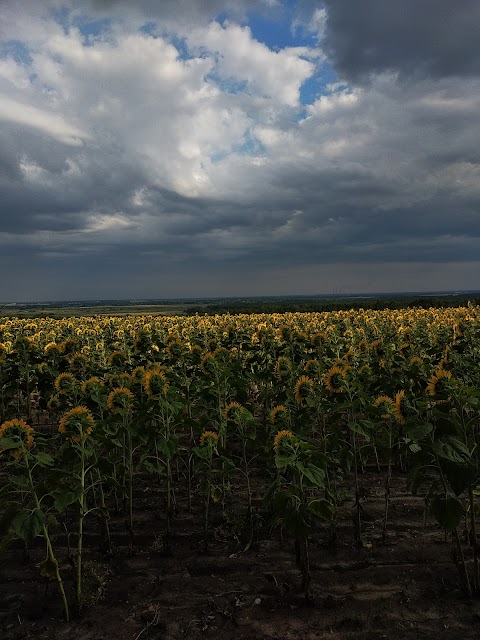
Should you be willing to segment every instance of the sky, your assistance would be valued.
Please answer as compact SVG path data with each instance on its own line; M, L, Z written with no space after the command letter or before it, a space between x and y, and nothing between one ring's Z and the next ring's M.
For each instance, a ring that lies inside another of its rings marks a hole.
M135 0L0 0L0 301L163 298L286 295L480 289L480 2L474 0Z

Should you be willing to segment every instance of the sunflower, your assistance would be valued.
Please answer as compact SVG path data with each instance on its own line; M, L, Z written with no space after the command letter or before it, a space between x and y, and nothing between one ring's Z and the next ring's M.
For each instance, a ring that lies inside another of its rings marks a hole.
M277 360L275 365L274 372L275 377L279 380L287 376L292 370L292 365L291 361L288 357L284 356L280 356Z
M404 424L406 419L405 412L405 391L401 390L396 394L393 408L396 421L400 424Z
M81 372L87 367L88 363L88 359L85 354L80 352L75 352L69 360L69 364L72 371L77 372Z
M204 431L201 436L200 441L200 446L205 446L205 445L213 447L217 445L219 438L218 434L216 432L212 431Z
M341 367L337 365L333 365L327 372L324 378L324 383L328 390L334 393L340 393L344 391L343 385L345 376L347 371L345 367Z
M117 350L115 351L114 351L109 355L108 360L109 364L114 367L119 367L123 366L126 362L127 358L126 354L123 351Z
M105 383L99 378L95 376L93 376L83 382L81 386L82 392L85 395L90 396L92 393L97 392L97 394L101 387L105 387Z
M178 359L183 355L185 348L184 343L180 339L173 335L173 339L169 340L165 350L168 356L173 359Z
M286 406L284 405L278 405L271 410L269 416L270 421L274 426L277 421L277 420L281 420L287 416L288 410Z
M244 411L244 407L239 403L234 401L228 404L224 409L223 413L225 420L235 419L235 417L239 416Z
M298 404L302 405L304 400L311 394L313 390L314 384L313 380L307 376L301 376L297 381L294 388L294 392L295 398Z
M320 362L316 359L309 359L305 365L304 369L306 373L314 376L318 376L319 375L321 371L321 367Z
M14 419L4 422L0 427L0 439L5 438L9 438L18 441L18 447L9 449L10 455L16 459L20 457L22 450L32 448L34 440L33 435L34 431L24 420L18 419ZM0 444L0 452L3 450Z
M145 391L149 397L157 397L166 395L169 387L169 384L166 378L164 371L159 368L155 368L145 372L143 379L143 384Z
M124 387L119 387L112 390L109 395L107 399L107 405L110 410L115 414L125 411L129 411L132 409L134 401L134 396L132 392L128 388Z
M290 439L294 437L294 433L289 430L281 430L275 435L273 445L274 450L276 455L279 455L281 450L282 441L286 438Z
M68 393L73 391L75 386L77 382L76 378L70 373L66 372L58 375L54 382L54 386L58 393Z
M201 359L201 360L200 364L201 368L205 374L209 374L214 368L216 364L215 357L213 353L211 352L207 352Z
M130 375L132 382L138 384L142 384L143 379L145 374L145 367L143 366L137 366L137 367L133 369L132 373Z
M86 406L77 406L64 414L60 420L58 432L68 434L74 433L70 437L72 441L77 442L84 441L92 432L95 426L93 415Z
M61 346L53 342L50 342L45 346L44 353L47 356L53 358L61 356L62 352Z
M379 407L381 408L386 412L381 415L381 419L389 419L394 411L394 407L395 403L393 399L388 396L383 395L376 398L377 399L373 402L373 406L378 408Z
M114 373L106 375L106 380L111 388L121 387L125 387L129 388L132 383L132 379L130 375L126 371L121 373Z
M429 380L427 385L427 389L428 395L432 396L441 395L443 390L439 386L440 381L444 380L450 380L452 377L452 373L449 371L442 368L438 368L434 373Z

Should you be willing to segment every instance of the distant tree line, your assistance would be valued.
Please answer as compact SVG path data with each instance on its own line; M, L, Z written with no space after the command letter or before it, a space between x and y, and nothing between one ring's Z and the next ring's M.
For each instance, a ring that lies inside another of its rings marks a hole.
M295 300L255 301L227 301L202 305L201 309L197 306L189 307L183 312L187 315L193 315L197 313L205 313L209 315L222 314L267 313L304 312L317 312L359 309L381 310L388 309L423 308L441 308L466 306L468 303L476 305L480 304L480 298L479 294L469 295L456 295L441 296L383 297L363 299L353 298L335 298Z

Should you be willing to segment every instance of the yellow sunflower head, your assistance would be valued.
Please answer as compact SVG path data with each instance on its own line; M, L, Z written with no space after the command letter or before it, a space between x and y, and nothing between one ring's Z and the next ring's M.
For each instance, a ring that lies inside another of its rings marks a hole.
M388 396L384 395L377 397L373 404L374 407L382 409L385 412L381 414L382 419L388 419L394 415L394 407L395 403L393 399Z
M59 425L59 432L70 436L70 439L75 442L85 441L87 437L91 434L95 426L95 422L92 414L86 406L78 406L71 409L64 414L60 420Z
M200 441L200 446L203 446L214 447L218 444L219 437L217 433L213 431L204 431L201 436Z
M142 384L145 373L145 367L143 366L136 366L138 367L134 368L130 376L133 383L136 384Z
M305 370L306 374L310 375L315 377L320 375L322 369L320 363L317 359L311 359L309 360L308 360L305 366Z
M18 460L23 450L32 448L34 441L33 435L34 431L24 420L18 419L13 419L5 422L0 427L0 440L4 438L12 439L17 446L15 448L7 449L11 456ZM0 452L3 450L0 444Z
M154 368L145 372L143 379L143 384L145 391L149 397L164 397L167 393L169 388L169 384L165 375L164 371L158 368Z
M278 431L274 438L273 447L276 455L279 455L281 451L281 447L283 443L287 442L293 438L294 438L294 433L289 430L282 430Z
M327 372L324 378L324 383L326 387L330 392L335 393L342 393L345 389L345 377L347 371L345 367L341 367L337 365L333 365Z
M304 402L311 394L313 392L314 384L313 380L307 376L301 376L297 381L294 388L294 393L296 401L299 405L303 405Z
M225 408L223 413L225 420L235 420L235 418L240 417L242 413L246 410L242 405L235 401L228 404Z
M276 425L277 421L281 421L286 418L288 414L288 408L284 405L279 405L271 409L269 416L270 421L272 425Z
M434 373L429 380L427 385L427 389L428 395L433 397L438 396L445 395L447 389L445 389L445 383L452 378L452 373L449 371L442 368L438 368Z
M275 377L280 380L288 376L292 370L293 366L291 361L288 357L284 356L280 356L277 360L275 365L274 372Z
M118 387L111 391L107 399L107 406L113 414L127 413L132 410L134 402L134 394L126 387Z
M66 372L58 375L54 382L54 386L56 390L60 394L67 394L72 393L75 389L77 382L76 378L70 373Z
M404 424L406 420L406 406L405 391L401 390L396 394L394 402L394 414L396 421L400 424Z
M114 351L109 355L108 360L109 364L113 367L123 367L125 364L127 360L127 356L126 355L123 351L117 350L115 351Z
M81 386L82 392L85 395L89 397L93 394L99 392L104 386L105 388L105 383L101 379L96 376L93 376L83 382Z

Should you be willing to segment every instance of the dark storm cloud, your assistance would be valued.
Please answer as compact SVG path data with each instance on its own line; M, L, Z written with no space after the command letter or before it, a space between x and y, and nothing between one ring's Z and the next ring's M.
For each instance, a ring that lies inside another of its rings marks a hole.
M425 76L440 77L478 75L480 71L480 2L476 0L361 0L324 0L328 15L323 46L339 74L354 81L365 79L372 73L387 72L398 72L402 76Z

